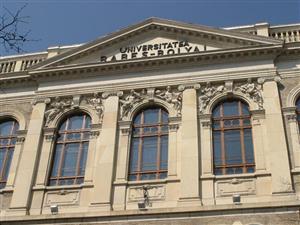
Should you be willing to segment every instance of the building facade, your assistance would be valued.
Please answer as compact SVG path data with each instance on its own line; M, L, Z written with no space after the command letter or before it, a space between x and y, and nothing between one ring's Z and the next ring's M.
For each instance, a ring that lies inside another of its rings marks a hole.
M155 18L151 18L86 44L49 48L46 52L0 57L0 225L25 224L126 224L235 225L292 225L300 223L300 141L299 137L300 103L300 24L272 26L266 23L230 28L214 28Z

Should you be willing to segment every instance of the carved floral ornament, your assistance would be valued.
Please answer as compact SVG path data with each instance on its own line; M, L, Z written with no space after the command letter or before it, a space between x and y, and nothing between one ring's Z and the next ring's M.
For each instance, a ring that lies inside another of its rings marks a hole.
M121 108L121 119L123 120L128 119L128 117L133 108L140 103L145 102L149 102L157 100L161 100L165 102L171 106L175 111L176 112L176 116L181 116L182 100L182 93L183 92L172 89L169 85L164 89L158 89L152 88L144 89L137 91L132 89L129 93L125 94L120 98Z
M95 93L91 96L84 96L84 101L81 101L81 96L75 96L67 98L56 97L52 99L49 98L44 101L47 105L47 109L45 112L45 126L47 127L58 115L70 110L79 108L79 106L86 106L91 109L94 110L101 120L103 116L104 107L103 106L103 101L99 93Z
M246 83L239 83L235 84L231 81L225 82L226 83L217 85L213 85L209 82L206 83L206 85L201 87L199 91L199 109L200 113L204 113L208 106L210 102L215 96L220 95L225 93L230 94L237 94L242 95L256 103L258 109L263 109L262 85L264 83L264 79L259 79L255 82L250 79L248 79Z

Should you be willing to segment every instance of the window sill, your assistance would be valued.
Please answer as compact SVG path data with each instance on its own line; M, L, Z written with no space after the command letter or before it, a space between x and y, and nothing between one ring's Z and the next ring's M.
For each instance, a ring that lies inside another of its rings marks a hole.
M201 180L202 178L207 179L213 179L220 180L225 179L242 178L253 178L265 176L271 176L271 173L264 171L257 172L257 171L254 173L250 173L238 174L222 175L212 175L208 177L207 175L203 176L201 176Z
M95 186L92 184L79 184L77 185L69 185L53 186L44 186L38 185L40 186L35 186L34 185L33 190L63 190L61 189L66 190L78 189L87 188L91 188Z

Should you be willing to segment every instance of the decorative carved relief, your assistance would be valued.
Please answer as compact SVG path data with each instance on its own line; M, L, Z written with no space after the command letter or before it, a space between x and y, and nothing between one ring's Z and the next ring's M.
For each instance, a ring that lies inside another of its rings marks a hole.
M101 121L101 118L102 120L104 110L103 101L101 98L99 93L94 93L92 97L87 97L86 99L86 103L95 110Z
M79 201L80 191L76 190L72 191L68 191L64 190L62 191L55 191L46 193L45 199L45 206L58 205L74 205L79 203Z
M234 194L247 195L251 195L256 193L256 184L254 179L240 179L235 178L228 180L217 181L216 185L217 187L217 196L221 197L226 196L231 196Z
M165 185L148 185L147 188L149 195L149 199L152 200L164 200L166 195L166 190ZM128 193L128 200L129 202L133 202L144 201L143 188L142 186L137 186L139 187L129 187Z
M164 101L169 104L176 110L177 114L177 116L181 116L182 100L182 92L173 90L169 85L165 90L157 89L159 90L157 90L153 88L143 89L139 91L131 90L128 94L122 95L124 96L120 99L121 107L121 119L127 118L132 109L135 105L144 101L154 101L155 99L159 99Z
M212 86L210 82L207 82L206 86L200 88L199 95L199 111L200 113L204 113L212 98L213 98L219 94L226 93L228 94L226 95L232 95L236 93L241 93L239 94L244 95L248 98L251 99L258 105L258 109L263 109L263 108L262 85L264 81L263 79L257 79L260 81L254 82L250 79L249 78L246 84L234 84L233 81L227 81L222 85L216 85Z
M155 92L155 96L163 100L164 100L170 104L172 104L172 105L177 112L177 115L181 116L182 100L182 92L177 91L173 90L172 90L170 86L167 86L166 90L156 90Z
M49 105L45 113L46 120L45 125L46 126L48 126L51 121L60 113L62 113L69 109L71 109L73 105L73 101L70 99L61 99L60 97L56 97L53 101L49 101L45 102Z
M235 88L236 91L239 91L246 95L247 97L251 98L254 102L258 104L258 108L261 109L263 108L263 99L261 91L262 91L261 85L257 83L251 81L253 80L249 79L248 79L247 83L236 87Z
M215 86L211 86L211 83L209 82L207 82L206 86L201 88L200 87L199 105L199 110L202 114L208 105L211 99L218 94L223 92L224 90L225 92L225 86L223 85Z
M121 105L121 113L122 117L127 117L132 107L137 103L142 101L145 97L144 90L140 93L138 93L132 89L129 94L125 95L123 99L120 99Z

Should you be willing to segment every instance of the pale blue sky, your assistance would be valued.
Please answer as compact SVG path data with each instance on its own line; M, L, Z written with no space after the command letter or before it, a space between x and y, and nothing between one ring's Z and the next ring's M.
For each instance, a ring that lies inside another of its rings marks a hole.
M31 30L31 37L41 41L29 43L23 48L28 52L37 51L44 51L50 46L64 45L88 42L100 36L104 35L154 16L163 18L216 27L225 27L252 24L260 22L268 22L272 25L294 23L300 23L300 0L184 0L113 0L23 0L0 0L0 15L3 6L14 11L26 3L28 3L22 14L30 16L30 22L26 27ZM0 52L5 56L9 53Z

